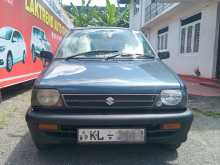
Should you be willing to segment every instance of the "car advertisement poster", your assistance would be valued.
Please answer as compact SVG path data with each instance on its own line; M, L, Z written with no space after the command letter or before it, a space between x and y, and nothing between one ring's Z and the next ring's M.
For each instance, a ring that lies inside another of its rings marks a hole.
M62 38L68 30L67 26L51 11L44 1L40 0L0 0L0 8L1 12L0 19L0 89L6 87L33 79L36 79L44 68L44 64L43 60L39 57L39 53L43 50L50 51L55 53L58 45Z

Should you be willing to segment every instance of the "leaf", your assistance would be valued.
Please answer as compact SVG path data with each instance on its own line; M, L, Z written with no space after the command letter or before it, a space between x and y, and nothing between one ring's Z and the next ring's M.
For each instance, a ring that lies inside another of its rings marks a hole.
M78 7L73 5L73 3L71 3L71 14L73 17L73 21L75 26L82 26L80 27L87 26L91 26L89 25L96 26L123 26L127 27L129 24L129 9L127 5L126 8L121 14L119 6L118 8L113 4L111 4L110 0L106 0L106 5L103 11L102 9L101 9L96 6L92 7L90 5L92 1L93 0L88 0L87 4L85 0L81 0L82 4L82 6Z

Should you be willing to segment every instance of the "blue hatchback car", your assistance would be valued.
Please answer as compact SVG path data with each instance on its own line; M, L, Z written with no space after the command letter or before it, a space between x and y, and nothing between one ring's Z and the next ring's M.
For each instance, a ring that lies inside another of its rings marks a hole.
M32 94L31 106L26 115L26 120L33 139L38 149L44 149L55 144L66 143L89 144L141 144L154 143L161 144L170 149L177 149L187 139L187 135L192 123L193 117L191 112L187 107L187 92L186 87L178 76L160 60L169 58L169 52L156 53L151 46L145 37L141 32L122 28L79 28L73 30L64 38L59 47L54 58L51 52L41 51L41 56L51 63L35 83Z

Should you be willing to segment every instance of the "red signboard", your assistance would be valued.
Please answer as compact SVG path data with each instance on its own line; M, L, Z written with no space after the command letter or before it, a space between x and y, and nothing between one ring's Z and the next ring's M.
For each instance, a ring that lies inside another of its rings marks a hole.
M68 29L62 22L49 8L42 0L1 0L0 3L0 70L0 89L8 86L16 84L33 79L38 77L43 68L43 60L39 56L40 51L45 50L55 52L59 43L64 35L68 30Z

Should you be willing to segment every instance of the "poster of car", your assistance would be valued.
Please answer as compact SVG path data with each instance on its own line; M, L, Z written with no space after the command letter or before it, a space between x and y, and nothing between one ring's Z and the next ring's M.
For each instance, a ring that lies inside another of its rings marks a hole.
M25 64L26 56L26 47L23 36L22 35L18 30L11 27L3 27L1 28L0 29L0 66L1 68L5 68L8 72L11 72L12 70L13 65L19 62L21 62L24 64Z
M34 79L36 79L44 68L44 61L39 56L40 52L44 50L54 52L56 51L58 45L62 38L69 29L64 23L51 9L43 0L1 0L0 3L1 12L0 19L0 89L6 87L23 82Z

